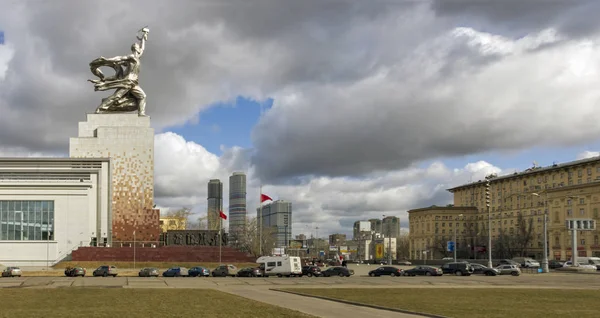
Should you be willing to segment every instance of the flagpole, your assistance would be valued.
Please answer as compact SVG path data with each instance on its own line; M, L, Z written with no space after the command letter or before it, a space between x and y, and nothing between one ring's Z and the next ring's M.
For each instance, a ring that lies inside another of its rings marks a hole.
M223 227L222 224L223 218L222 205L222 199L223 198L219 199L219 219L220 223L219 230L219 264L223 263L222 262L222 231Z
M220 214L219 216L220 224L219 233L219 264L223 263L222 262L222 220L223 220Z
M261 203L262 197L262 185L260 185L259 189L259 202L258 200L259 217L259 256L262 256L262 207Z

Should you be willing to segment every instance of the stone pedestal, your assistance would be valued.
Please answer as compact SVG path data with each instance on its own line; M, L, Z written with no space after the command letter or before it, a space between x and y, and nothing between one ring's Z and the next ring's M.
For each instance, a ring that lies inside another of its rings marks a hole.
M124 113L112 114L87 114L87 121L79 123L78 137L70 138L70 158L111 158L112 212L112 233L107 233L107 237L112 239L113 245L147 241L158 241L160 232L159 223L159 216L153 208L154 172L154 130L150 125L150 117Z

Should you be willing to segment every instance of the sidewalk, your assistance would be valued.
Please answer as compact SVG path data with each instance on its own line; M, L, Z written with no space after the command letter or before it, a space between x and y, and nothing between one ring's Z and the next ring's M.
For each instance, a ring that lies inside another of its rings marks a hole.
M214 289L257 301L294 310L318 317L330 318L349 317L390 318L420 318L424 316L405 314L396 312L346 304L330 301L296 295L274 291L264 288L232 286Z

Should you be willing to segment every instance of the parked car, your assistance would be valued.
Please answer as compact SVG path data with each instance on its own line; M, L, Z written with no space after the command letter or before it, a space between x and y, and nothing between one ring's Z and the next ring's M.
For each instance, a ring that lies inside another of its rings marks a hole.
M502 265L514 265L518 267L522 267L521 266L519 263L509 259L502 259L497 263L496 268Z
M236 276L239 277L262 277L263 275L263 273L261 269L257 267L246 267L248 268L243 268L237 272Z
M208 268L200 267L202 266L198 266L190 268L188 272L190 277L209 277L210 275L210 271Z
M164 272L162 274L163 277L187 277L189 276L189 272L187 268L183 267L174 267L170 268Z
M516 262L523 268L537 268L541 267L539 262L531 258L525 257L516 257L512 259L512 260Z
M376 269L369 271L368 275L371 277L387 276L391 276L393 277L398 276L402 276L403 272L403 270L390 266L383 266Z
M239 270L236 266L230 264L228 265L221 265L214 269L211 273L213 277L226 277L230 276L231 277L235 277L237 274Z
M521 273L519 266L513 264L509 265L501 265L495 268L497 270L499 275L506 275L519 276Z
M158 268L148 267L140 270L138 274L139 277L158 277L159 275L159 270Z
M396 262L398 263L396 264L406 266L410 266L413 264L410 261L406 260L401 260Z
M86 270L85 268L76 266L77 267L66 267L65 272L64 270L65 276L71 277L75 277L79 276L84 277L86 274Z
M556 260L549 260L549 261L548 265L550 269L555 269L563 267L565 262L564 261Z
M317 266L307 265L309 266L303 266L302 269L302 275L305 275L309 277L316 276L321 276L322 274L321 269Z
M600 270L600 258L598 257L577 257L577 262L581 264L587 264L595 266L597 270Z
M452 263L447 263L443 265L442 265L441 269L444 274L453 274L457 276L470 276L474 271L474 270L470 263L464 262L450 262Z
M118 271L116 266L110 265L103 265L94 270L93 275L94 277L98 276L102 276L104 277L111 276L115 277L118 275Z
M22 273L21 269L18 267L8 267L2 272L1 276L4 277L21 277Z
M490 268L478 263L472 263L470 264L473 269L473 274L482 274L488 276L495 276L499 274L498 270L494 268Z
M446 257L442 258L442 260L454 260L454 258L452 257Z
M348 268L339 266L334 266L336 267L330 267L324 271L322 271L322 276L327 277L335 276L344 277L349 277L354 274L354 270L349 270Z
M594 265L578 263L575 263L575 267L577 267L581 269L584 269L597 270L596 266ZM563 267L572 267L572 261L568 261L564 263Z
M403 275L406 276L416 276L418 275L423 276L421 275L430 276L442 276L443 272L441 268L438 268L430 266L424 265L420 265L408 270L404 271Z

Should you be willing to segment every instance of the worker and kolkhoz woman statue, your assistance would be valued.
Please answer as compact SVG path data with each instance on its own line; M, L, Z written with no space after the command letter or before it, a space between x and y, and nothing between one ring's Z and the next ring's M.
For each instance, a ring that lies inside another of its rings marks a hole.
M144 51L149 31L147 26L138 31L137 38L139 42L134 43L131 47L132 54L107 58L102 56L94 60L90 64L90 68L92 73L100 79L93 80L87 80L93 83L95 91L102 91L115 89L115 91L111 96L104 98L96 110L96 113L111 113L130 112L137 111L139 116L145 116L146 94L139 85L140 59ZM114 69L115 73L113 76L105 76L99 67L109 67Z

